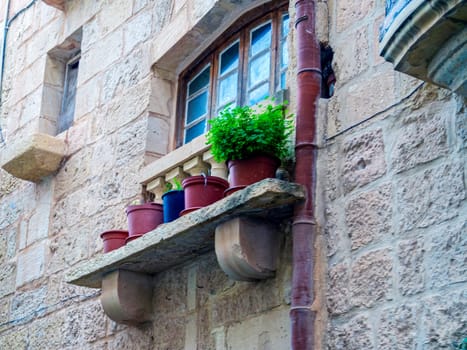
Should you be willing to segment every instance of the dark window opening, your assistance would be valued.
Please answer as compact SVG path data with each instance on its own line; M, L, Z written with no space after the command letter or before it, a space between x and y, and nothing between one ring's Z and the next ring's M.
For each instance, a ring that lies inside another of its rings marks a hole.
M64 82L63 93L58 121L57 132L60 133L66 130L73 124L75 107L76 95L77 82L79 63L80 56L79 54L67 62L65 70L65 77Z

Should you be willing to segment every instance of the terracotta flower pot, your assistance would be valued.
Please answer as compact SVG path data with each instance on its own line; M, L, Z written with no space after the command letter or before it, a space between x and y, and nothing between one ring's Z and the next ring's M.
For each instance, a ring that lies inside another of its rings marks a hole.
M276 171L280 164L280 160L276 157L267 155L257 155L245 159L237 160L231 160L227 162L229 173L230 186L226 191L225 195L228 195L245 187L266 178L274 178Z
M125 241L128 236L128 231L120 230L111 230L101 233L100 237L102 238L103 242L103 247L104 253L106 253L119 248L125 245Z
M138 238L143 236L143 234L137 234L139 235L128 236L125 241L125 244L127 244L132 241Z
M180 216L180 212L185 209L184 192L183 190L174 190L166 192L162 197L163 203L163 211L164 223L170 222L176 219Z
M126 211L127 215L128 229L130 237L143 234L153 230L160 224L163 223L163 205L156 203L144 203L146 204L131 205L127 207Z
M185 210L182 211L181 216L187 213L211 204L223 198L224 196L224 192L229 185L227 181L219 177L213 176L204 176L200 175L190 177L183 180L184 195L185 203Z

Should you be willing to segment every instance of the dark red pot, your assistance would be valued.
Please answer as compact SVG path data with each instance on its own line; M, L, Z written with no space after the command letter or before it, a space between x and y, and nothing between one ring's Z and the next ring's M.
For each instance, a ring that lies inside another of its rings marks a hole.
M148 232L153 230L159 225L163 222L163 205L156 203L144 203L146 204L132 205L128 206L126 210L128 226L129 236L141 235Z
M138 238L143 236L143 234L137 234L139 235L135 235L127 237L125 241L125 244L127 244L132 241Z
M120 230L112 230L101 233L100 237L102 238L103 242L103 247L104 253L106 253L119 248L125 245L126 240L128 236L128 231Z
M185 208L181 213L181 215L209 205L223 198L224 196L224 192L230 184L227 181L219 177L213 176L204 176L200 175L198 176L194 176L184 179L182 183L184 188Z
M231 160L227 162L229 173L230 188L226 190L226 195L227 195L244 188L249 185L264 179L267 178L274 178L276 171L280 165L280 161L277 157L266 155L257 155L245 159L235 160Z

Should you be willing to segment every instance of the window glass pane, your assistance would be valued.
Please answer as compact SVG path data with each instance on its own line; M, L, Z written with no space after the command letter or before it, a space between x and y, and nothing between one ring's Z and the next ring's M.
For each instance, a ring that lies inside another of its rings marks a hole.
M202 120L201 122L185 130L185 143L187 143L189 142L196 137L201 135L204 134L205 130L206 120Z
M188 124L207 113L207 109L208 91L204 92L200 95L193 99L188 102L186 124Z
M78 75L79 61L75 62L67 65L66 70L66 78L65 82L63 95L62 100L61 111L59 115L58 121L57 132L60 133L69 128L73 124L75 107L76 95L77 79Z
M267 97L269 96L269 85L270 84L266 83L251 91L249 93L249 105L253 105L263 100Z
M250 56L253 56L263 50L271 47L271 23L268 23L252 31L251 38L251 47Z
M286 85L286 72L283 72L281 75L281 81L280 85L281 89L285 89Z
M188 96L192 95L201 89L208 86L209 85L210 75L210 66L207 66L198 76L189 83L188 88Z
M238 68L239 60L239 43L237 42L225 51L220 55L220 75L222 75L234 69Z
M254 59L250 62L249 73L249 88L264 80L269 80L270 70L270 55L269 51L264 54Z
M287 14L282 17L282 37L284 37L288 35L289 29L289 15Z
M281 68L284 68L288 66L288 45L286 41L285 40L282 44L281 51Z
M232 101L236 101L237 94L238 72L230 75L219 82L218 101L218 106L224 105Z

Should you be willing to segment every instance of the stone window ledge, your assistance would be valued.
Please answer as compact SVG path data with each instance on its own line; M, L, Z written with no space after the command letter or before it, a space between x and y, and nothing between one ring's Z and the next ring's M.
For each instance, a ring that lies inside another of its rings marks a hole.
M291 216L293 204L304 199L305 194L303 189L300 185L276 179L266 179L231 195L211 205L188 214L170 223L164 224L125 246L109 253L100 255L73 268L66 277L67 283L94 288L101 288L103 279L113 272L122 270L151 275L168 269L214 249L214 232L217 226L232 219L242 216L281 220Z
M65 142L53 136L41 133L35 133L29 137L17 140L6 145L0 160L0 164L2 168L14 176L21 179L34 182L39 182L43 178L57 171L65 154L66 149Z
M381 29L380 42L380 54L388 61L394 63L395 69L418 78L447 88L463 96L467 96L467 71L465 67L465 61L467 57L467 30L465 26L467 19L467 2L460 0L387 0L387 11L384 23Z

